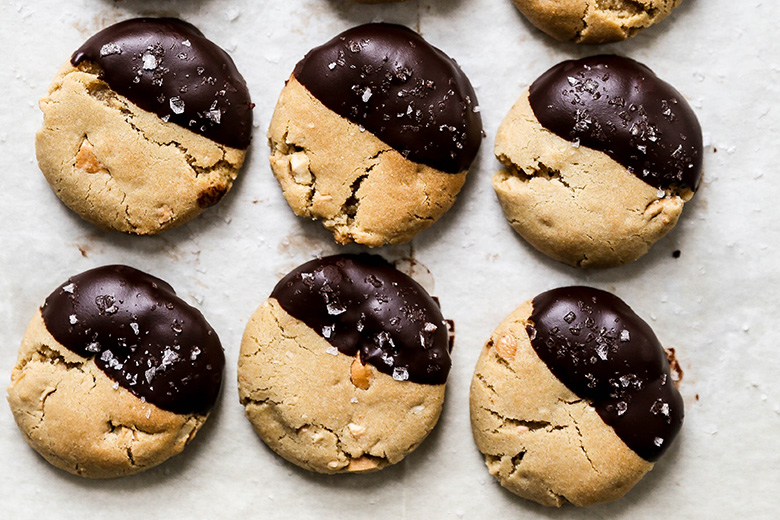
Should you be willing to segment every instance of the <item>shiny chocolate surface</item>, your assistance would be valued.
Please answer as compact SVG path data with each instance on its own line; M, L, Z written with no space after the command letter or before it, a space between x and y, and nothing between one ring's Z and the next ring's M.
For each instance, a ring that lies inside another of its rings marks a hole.
M180 299L166 282L128 266L111 265L90 270L72 277L49 296L42 307L43 320L50 334L66 348L86 358L92 358L100 370L130 392L162 409L181 414L205 414L212 408L219 394L225 361L224 353L216 333L199 311Z
M350 356L358 356L363 364L368 363L397 380L428 384L445 384L451 365L448 329L437 303L420 285L377 255L338 255L313 260L298 267L280 281L271 294L287 313L303 322L343 353Z

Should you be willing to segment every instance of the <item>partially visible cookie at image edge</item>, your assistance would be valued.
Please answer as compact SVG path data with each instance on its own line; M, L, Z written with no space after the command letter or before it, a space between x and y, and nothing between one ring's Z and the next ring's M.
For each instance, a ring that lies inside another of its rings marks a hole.
M476 96L470 82L456 62L407 27L376 23L353 27L311 51L297 65L281 93L268 131L272 169L292 210L298 215L320 220L339 243L355 242L371 246L405 242L434 222L446 212L454 202L482 140L482 126Z
M587 287L565 287L545 292L520 306L499 325L484 348L475 369L470 396L472 429L478 449L483 453L489 470L507 490L549 507L568 503L583 506L619 499L639 481L668 449L682 426L684 407L667 359L674 354L664 350L650 327L626 304L611 293Z
M308 261L285 276L251 318L244 333L238 367L239 394L247 416L262 440L275 452L296 465L320 473L349 473L373 471L398 462L421 443L438 421L451 362L449 329L435 300L428 295L421 286L376 255L339 255Z
M60 70L40 104L45 120L35 139L39 167L59 198L81 217L103 228L141 235L158 233L185 223L219 201L230 188L244 160L251 136L253 107L246 84L230 56L189 23L174 18L140 18L123 21L98 32L83 44Z
M534 26L558 40L586 44L599 44L620 41L634 36L640 31L666 18L674 8L680 5L683 0L612 0L605 2L601 0L513 0L514 4Z
M578 267L611 267L631 262L648 252L651 246L674 227L686 201L690 200L700 181L703 157L702 131L695 114L683 96L641 63L618 56L604 55L562 62L538 78L513 106L497 132L495 154L505 168L493 176L493 185L508 221L516 231L538 250L559 261Z
M50 295L28 326L8 388L8 401L17 423L29 444L52 464L71 473L90 478L109 478L132 474L150 468L181 452L205 422L219 395L225 359L217 334L198 311L179 298L166 282L130 267L115 265L97 268L72 277Z

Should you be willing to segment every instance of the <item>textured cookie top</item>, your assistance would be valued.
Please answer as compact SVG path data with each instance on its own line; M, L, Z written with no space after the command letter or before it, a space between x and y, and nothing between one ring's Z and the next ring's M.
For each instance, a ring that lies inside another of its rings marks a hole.
M361 362L373 365L381 372L391 375L397 380L405 380L425 384L445 384L451 364L448 329L437 303L420 285L378 256L362 254L358 255L338 255L312 260L293 270L278 283L271 295L288 314L303 322L343 353L352 356L359 355Z
M672 380L666 354L650 327L621 300L608 292L586 287L565 287L542 293L533 299L533 310L527 330L533 348L558 379L581 398L590 401L600 416L634 452L646 460L653 462L660 458L679 431L683 418L683 401Z
M535 115L542 125L562 138L605 153L649 185L662 189L674 187L696 190L701 176L703 148L701 127L692 109L682 95L670 85L657 77L649 68L633 60L617 56L604 55L562 62L546 72L531 85L529 99Z
M97 33L84 43L71 57L72 66L76 66L83 62L90 62L100 67L102 77L111 88L145 110L226 146L242 149L249 147L252 125L252 104L244 79L227 53L208 39L192 24L173 18L138 18L120 22Z
M468 79L454 60L428 43L414 31L398 25L376 23L363 25L345 31L323 45L312 49L296 66L293 74L315 97L331 110L364 128L411 160L448 173L457 173L467 170L476 155L481 142L482 126L475 93Z
M95 364L111 379L134 394L162 409L181 414L205 414L213 407L220 390L225 359L217 334L206 321L200 312L176 296L175 291L164 281L127 266L113 265L96 268L72 277L47 298L41 310L45 325L52 336L66 348L86 358L94 357Z

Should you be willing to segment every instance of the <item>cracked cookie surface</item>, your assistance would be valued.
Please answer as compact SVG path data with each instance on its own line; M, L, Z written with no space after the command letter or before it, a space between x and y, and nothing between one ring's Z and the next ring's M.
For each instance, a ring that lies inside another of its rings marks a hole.
M51 464L76 475L92 478L109 478L133 474L152 467L181 452L194 437L207 418L207 414L179 414L164 410L140 399L108 377L95 363L94 358L85 358L73 352L55 340L49 332L39 311L32 320L24 337L8 391L8 401L15 419L27 442Z
M495 174L491 180L506 217L513 228L535 248L556 260L578 267L610 267L631 262L645 254L655 242L664 236L675 226L685 202L693 196L692 190L671 188L661 190L646 183L603 152L578 145L560 137L542 126L533 111L526 91L512 108L498 130L494 153L506 169Z
M240 399L256 432L270 448L287 460L306 469L322 473L336 473L372 471L398 462L418 446L434 427L440 414L445 391L445 384L431 385L397 380L352 356L346 355L301 321L289 315L274 298L268 298L257 310L249 321L243 337L238 367L238 380Z
M482 351L475 370L470 392L471 423L475 442L485 457L488 469L505 488L527 499L549 506L560 506L565 503L584 506L620 498L654 466L630 449L587 401L579 397L556 378L532 347L526 328L533 311L532 301L528 301L510 314L496 329Z
M36 137L36 152L40 169L59 198L82 218L102 228L142 235L159 233L187 222L218 201L230 188L243 162L246 151L224 145L172 123L165 122L156 114L143 110L123 96L116 93L99 77L100 69L88 63L82 63L75 67L68 63L61 69L40 105L44 115L44 122Z
M353 242L373 246L406 242L440 218L452 206L466 179L466 172L451 174L409 160L375 136L327 108L308 91L295 77L291 76L281 94L272 118L268 134L271 150L270 163L285 198L296 215L320 220L340 244Z
M514 4L534 26L558 40L587 44L596 44L620 41L632 37L642 30L664 19L673 9L681 4L683 0L513 0Z

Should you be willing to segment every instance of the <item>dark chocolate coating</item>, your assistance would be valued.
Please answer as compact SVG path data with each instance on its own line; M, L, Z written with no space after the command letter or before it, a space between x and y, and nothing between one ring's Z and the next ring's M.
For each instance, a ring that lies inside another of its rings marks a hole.
M295 66L294 76L312 95L337 114L361 126L410 160L450 173L466 171L477 154L482 138L482 121L478 112L476 95L468 79L454 60L428 43L417 33L401 25L374 23L351 28L311 51Z
M84 43L71 57L72 66L77 66L83 62L92 62L101 68L101 78L115 91L143 109L226 146L242 149L249 147L252 127L252 104L245 81L226 52L208 39L192 24L173 18L136 18L117 23L97 33Z
M660 79L647 67L631 59L609 55L602 55L560 63L546 72L531 85L529 100L535 115L544 127L563 138L605 153L648 184L662 190L674 187L696 190L701 175L703 150L701 127L693 111L683 96L669 84Z
M166 282L128 266L112 265L93 269L72 277L49 296L41 309L44 323L54 339L73 352L87 358L93 357L97 367L113 380L137 396L162 409L181 414L205 414L214 406L220 390L225 359L218 336L199 311L180 299Z
M649 325L636 315L628 305L611 293L587 287L563 287L540 294L533 301L533 312L527 329L533 348L558 379L579 397L589 401L606 424L612 427L625 444L645 460L654 462L664 453L679 431L683 418L683 401L671 377L669 363L665 352Z
M361 362L373 365L381 372L422 384L444 384L451 365L448 329L437 303L420 285L378 256L362 254L358 255L336 255L310 261L293 270L278 283L271 295L288 314L303 322L343 353L350 356L360 356Z

